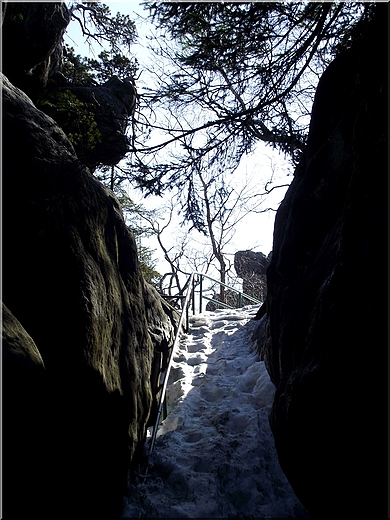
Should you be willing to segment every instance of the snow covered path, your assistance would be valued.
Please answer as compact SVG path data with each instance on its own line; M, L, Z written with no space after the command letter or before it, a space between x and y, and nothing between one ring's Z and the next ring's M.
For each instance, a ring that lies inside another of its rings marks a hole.
M182 339L173 361L167 393L168 415L159 429L154 451L149 458L149 470L147 478L129 485L129 496L125 498L122 518L308 518L305 510L296 497L279 465L273 439L267 416L275 393L263 361L259 361L251 340L252 331L257 322L250 321L257 311L258 306L248 306L243 309L215 311L192 317L190 333Z

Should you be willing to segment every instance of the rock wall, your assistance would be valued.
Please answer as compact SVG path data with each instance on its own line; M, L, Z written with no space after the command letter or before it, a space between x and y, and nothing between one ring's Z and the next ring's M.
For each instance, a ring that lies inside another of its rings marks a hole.
M267 325L264 353L268 370L277 389L270 419L282 468L298 496L313 518L335 519L356 518L387 518L386 464L387 442L387 287L388 259L387 252L388 138L387 131L388 103L387 77L388 63L388 5L378 3L376 16L359 40L332 63L322 77L315 97L307 149L276 216L272 259L268 270Z
M76 145L76 151L81 159L93 170L100 164L109 165L116 165L130 150L130 143L126 133L129 119L133 114L137 97L135 86L129 81L122 80L116 76L112 76L107 82L100 86L90 87L57 86L53 83L51 87L53 92L61 94L71 93L88 108L89 113L96 124L96 128L99 134L96 138L96 144L88 146ZM66 129L71 132L76 129L71 126L73 122L68 120ZM45 104L41 107L45 110ZM56 118L55 113L52 118Z
M148 423L152 421L159 390L156 374L166 361L179 317L142 278L134 237L126 226L117 199L97 181L77 156L73 146L56 122L38 109L28 95L2 76L2 163L3 345L3 385L2 394L3 416L2 505L4 518L117 518L121 510L121 499L126 488L128 471L139 462ZM57 38L52 37L53 43L17 71L13 69L12 75L18 83L35 92L45 81L40 64L50 62L49 49L55 50ZM50 20L62 31L62 24L56 24L61 9L58 4L15 4L7 6L5 19L19 6L24 20L27 16L26 6L46 17L45 30L51 36Z
M93 171L98 165L116 165L130 150L130 143L126 133L129 119L133 114L137 99L136 87L127 79L123 79L113 76L104 85L80 86L70 84L61 73L63 36L71 17L70 12L65 3L13 2L4 4L2 32L3 56L2 71L12 84L19 88L31 98L35 105L55 120L72 140L77 157Z
M53 3L45 2L2 2L3 13L2 36L2 71L12 83L20 88L33 99L46 87L50 74L56 71L62 54L62 37L70 21L70 13L64 2Z
M266 284L266 271L270 261L271 253L267 257L262 253L249 250L245 251L239 251L235 253L234 262L234 267L239 278L242 278L243 282L243 292L248 295L260 300L260 301L264 301L267 295Z
M37 510L41 516L52 515L63 491L67 496L61 510L70 514L74 506L85 514L108 516L121 494L129 465L136 463L157 391L157 380L152 381L152 375L167 356L167 349L172 345L175 320L173 309L171 319L152 289L146 285L140 272L134 238L125 225L118 203L112 194L98 183L77 159L68 140L52 120L36 109L28 98L3 78L3 194L3 300L8 309L4 315L4 444L6 455L3 471L5 485L3 510L21 514ZM20 492L29 500L20 501ZM28 483L28 491L23 490L24 482Z
M240 308L240 303L239 294L234 291L228 290L230 289L225 289L224 296L224 303L233 308ZM218 308L224 308L224 306L213 302L216 301L217 302L221 301L221 294L218 292L214 292L211 297L214 301L207 301L205 308L205 310L213 312ZM244 298L241 302L241 306L247 305L249 301Z

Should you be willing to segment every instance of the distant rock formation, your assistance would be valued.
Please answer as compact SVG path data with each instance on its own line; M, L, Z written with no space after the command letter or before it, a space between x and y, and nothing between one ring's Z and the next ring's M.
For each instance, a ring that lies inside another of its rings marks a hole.
M271 253L266 257L262 252L254 252L249 250L235 252L234 266L237 276L243 280L242 291L245 294L263 302L265 300L267 292L266 285L266 271L271 257ZM240 298L237 292L226 289L225 294L225 303L231 307L235 308L253 303L252 301L242 296ZM213 311L219 306L216 303L209 301L206 306L206 310ZM212 297L215 301L220 301L220 294L216 291Z
M4 518L83 518L114 519L120 514L122 493L126 488L128 470L136 466L143 448L147 426L154 423L159 391L158 371L166 364L178 323L178 315L142 277L134 237L126 226L117 198L97 181L75 153L75 148L54 120L38 109L24 91L2 76L2 266L3 332L2 353L2 410L3 414L2 505ZM10 76L34 96L45 84L51 60L67 19L65 4L13 3L7 5L4 25L8 27L4 56ZM9 15L14 26L21 20L19 43L6 22ZM17 46L14 55L9 46L13 40ZM28 28L34 32L23 38ZM123 87L116 82L112 90ZM24 47L26 56L19 56Z
M248 295L260 300L260 301L264 301L267 295L266 282L266 270L269 264L271 256L271 252L267 258L262 252L254 252L250 250L240 251L235 253L234 262L234 267L239 278L242 278L243 282L243 292Z
M388 182L388 54L388 5L378 4L376 15L363 37L334 61L323 74L315 97L307 149L276 216L273 253L267 276L268 292L266 304L267 316L266 337L263 350L268 370L277 389L271 415L271 423L281 466L299 498L314 519L387 518L387 359L388 345L387 334L388 312L387 304L388 246L387 212Z

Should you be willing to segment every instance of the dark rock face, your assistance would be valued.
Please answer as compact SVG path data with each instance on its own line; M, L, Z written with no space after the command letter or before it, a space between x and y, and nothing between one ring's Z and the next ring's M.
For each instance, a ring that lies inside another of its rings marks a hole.
M387 86L387 33L388 5L378 4L376 16L363 38L331 64L321 79L315 99L307 150L276 217L272 260L268 269L267 332L264 346L266 363L277 389L270 419L282 468L298 496L313 518L386 518L387 510L386 462L387 440L387 297L387 195L388 191L387 138L388 97Z
M161 372L166 370L173 347L175 333L178 329L180 315L177 310L164 300L153 286L145 283L143 296L144 300L146 317L148 326L148 332L154 347L154 353L152 363L150 380L153 391L153 400L147 426L154 426L156 421L159 402L161 396L160 377Z
M270 261L270 254L267 258L262 252L255 252L249 250L245 251L239 251L235 253L234 262L234 267L238 277L243 279L243 292L248 295L258 299L264 301L266 297L266 270Z
M63 33L70 21L70 13L65 3L13 2L6 2L6 7L3 12L4 21L2 28L2 71L14 85L20 88L32 98L46 86L50 74L57 69L61 53Z
M65 77L61 74L63 35L71 18L69 10L64 3L10 2L3 11L4 19L2 29L3 53L3 72L11 83L27 94L38 107L52 117L68 136L72 135L76 153L81 161L93 170L99 165L115 166L130 150L130 143L126 135L127 124L134 111L137 98L136 88L128 79L122 80L114 75L102 86L80 87L67 84Z
M98 164L115 165L130 151L130 143L125 134L129 118L133 114L137 97L135 86L129 81L124 81L114 76L103 85L94 87L61 87L58 91L69 91L90 108L100 134L99 139L95 146L90 149L84 147L77 151L79 156L91 169L95 169Z
M42 478L50 470L47 453L59 459L61 451L55 448L55 441L53 433L54 419L54 410L53 401L48 391L48 376L40 353L32 338L4 304L2 314L2 373L3 395L3 457L2 461L3 471L3 492L4 518L22 518L27 513L41 513L39 486L45 484L47 479ZM54 480L56 474L51 473ZM60 466L57 471L61 471Z
M61 517L100 518L115 518L119 511L128 468L137 463L157 389L153 383L152 370L171 344L175 327L174 311L165 309L143 280L139 267L134 238L126 226L118 202L112 193L101 185L78 160L71 144L55 122L36 108L25 94L3 77L3 282L2 289L4 305L3 349L4 365L3 395L4 415L3 506L4 518Z
M30 98L37 101L61 91L55 79L60 66L62 35L70 19L69 10L61 3L8 3L3 10L3 69L10 78L3 77L3 172L3 321L3 509L5 518L115 518L119 513L128 470L137 464L141 453L147 425L151 420L158 395L157 374L169 353L178 320L174 310L159 301L152 288L145 283L140 272L134 238L127 228L116 198L95 180L60 127L52 119L36 108ZM129 83L113 77L106 85L78 93L87 108L94 102L97 108L95 118L105 142L99 148L100 157L88 157L91 167L98 162L112 164L129 150L124 134L127 118L134 108L135 88Z
M261 275L265 274L269 263L269 259L261 252L254 252L250 250L244 251L239 251L235 253L234 263L234 267L238 276L242 278L249 272Z

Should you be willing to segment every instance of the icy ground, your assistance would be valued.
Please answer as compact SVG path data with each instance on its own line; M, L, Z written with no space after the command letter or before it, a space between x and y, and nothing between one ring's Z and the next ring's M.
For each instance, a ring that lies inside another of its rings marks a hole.
M149 457L147 477L134 476L124 500L122 518L307 518L306 511L297 499L279 465L268 417L274 394L274 386L270 380L264 364L258 357L251 339L252 332L257 322L251 320L257 310L258 306L248 306L243 309L215 311L192 317L190 333L182 336L180 346L174 357L167 393L168 415L159 429L154 451Z

